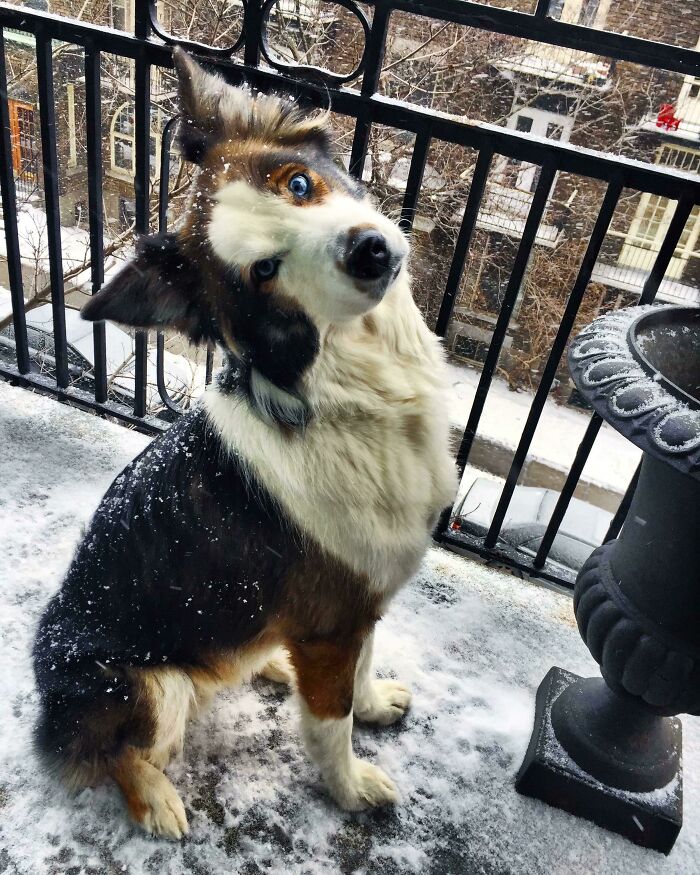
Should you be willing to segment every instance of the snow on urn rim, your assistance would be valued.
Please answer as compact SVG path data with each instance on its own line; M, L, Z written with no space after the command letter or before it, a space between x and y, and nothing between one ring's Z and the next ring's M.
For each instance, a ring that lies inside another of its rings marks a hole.
M597 318L573 340L569 353L569 367L577 387L598 414L642 450L696 479L700 477L700 308L645 305L614 311ZM657 366L656 346L664 347L663 366ZM673 365L668 368L669 350L673 351Z

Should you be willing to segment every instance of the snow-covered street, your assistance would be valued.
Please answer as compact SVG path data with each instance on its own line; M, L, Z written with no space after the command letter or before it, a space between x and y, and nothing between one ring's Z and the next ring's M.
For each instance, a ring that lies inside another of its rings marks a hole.
M113 477L149 440L145 436L0 381L0 665L0 871L18 875L104 875L155 873L166 875L254 875L258 873L422 875L667 875L696 875L700 870L700 719L684 717L685 824L675 848L667 858L515 792L513 782L531 733L536 687L552 664L586 675L598 672L575 628L571 598L438 549L431 550L419 574L398 597L376 634L378 673L399 677L413 688L414 704L404 721L389 729L355 727L355 748L394 777L402 798L396 810L350 815L337 810L323 791L318 773L303 753L293 698L283 689L263 680L221 696L191 725L183 757L167 770L186 804L191 833L181 844L151 839L127 822L116 788L107 784L70 798L41 772L30 747L36 702L29 658L34 624L67 567L81 530Z

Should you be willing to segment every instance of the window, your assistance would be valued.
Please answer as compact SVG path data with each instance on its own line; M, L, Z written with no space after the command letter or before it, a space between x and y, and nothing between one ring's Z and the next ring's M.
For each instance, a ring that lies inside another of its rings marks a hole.
M39 159L37 137L37 122L34 107L30 104L8 98L12 160L13 169L18 187L23 194L28 194L35 189L38 179Z
M111 130L111 167L113 175L132 179L135 173L135 129L134 106L129 102L123 104L113 116ZM155 109L151 119L152 123L150 135L149 154L150 174L151 178L157 178L160 171L162 132L167 119L159 109ZM180 159L176 150L171 146L170 177L177 175Z
M549 17L568 23L600 28L604 26L611 0L551 0L548 11Z
M657 195L643 194L618 259L618 264L645 272L651 269L669 226L677 203ZM690 258L700 258L700 206L695 206L687 222L667 271L667 276L676 279L680 278ZM700 173L700 151L665 145L658 151L656 163L672 167L685 172Z
M135 0L111 0L111 5L110 9L111 15L111 19L110 23L113 28L121 31L132 32L134 25L133 5Z
M134 176L135 168L134 139L134 109L132 104L123 104L113 118L112 125L111 148L111 161L112 169L122 175Z
M518 111L508 120L508 127L517 131L560 141L568 141L573 125L573 119L554 113L529 107ZM511 159L504 159L496 171L496 178L503 184L524 192L533 193L540 175L540 166Z
M136 214L134 201L120 196L119 201L119 221L121 226L126 230L134 224Z

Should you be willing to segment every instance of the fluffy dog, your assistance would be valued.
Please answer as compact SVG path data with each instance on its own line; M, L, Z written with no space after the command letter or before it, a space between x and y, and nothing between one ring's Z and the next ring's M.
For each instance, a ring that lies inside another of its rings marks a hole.
M352 718L387 725L400 718L410 703L410 692L400 682L374 679L371 669L373 629L394 593L416 571L439 513L453 497L456 476L448 449L443 353L412 300L406 262L408 246L400 230L378 212L360 185L332 162L325 114L304 115L291 101L230 86L175 49L182 114L179 148L200 167L185 220L178 232L143 238L134 259L82 310L86 319L181 331L195 342L215 341L225 353L226 365L201 404L159 437L116 478L97 509L62 584L40 621L33 658L41 706L36 745L71 788L113 777L133 818L152 833L179 838L188 830L183 804L163 770L182 746L187 719L219 687L240 682L260 670L278 679L285 675L279 648L288 654L298 690L305 742L337 804L351 811L396 801L396 787L379 768L352 755Z

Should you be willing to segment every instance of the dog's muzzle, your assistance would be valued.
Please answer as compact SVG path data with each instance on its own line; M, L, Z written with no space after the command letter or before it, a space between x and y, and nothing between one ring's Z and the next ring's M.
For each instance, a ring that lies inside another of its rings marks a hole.
M345 244L343 266L348 275L355 279L358 287L372 297L381 298L390 283L397 275L404 257L403 253L395 252L383 234L377 230L364 228L350 233Z

